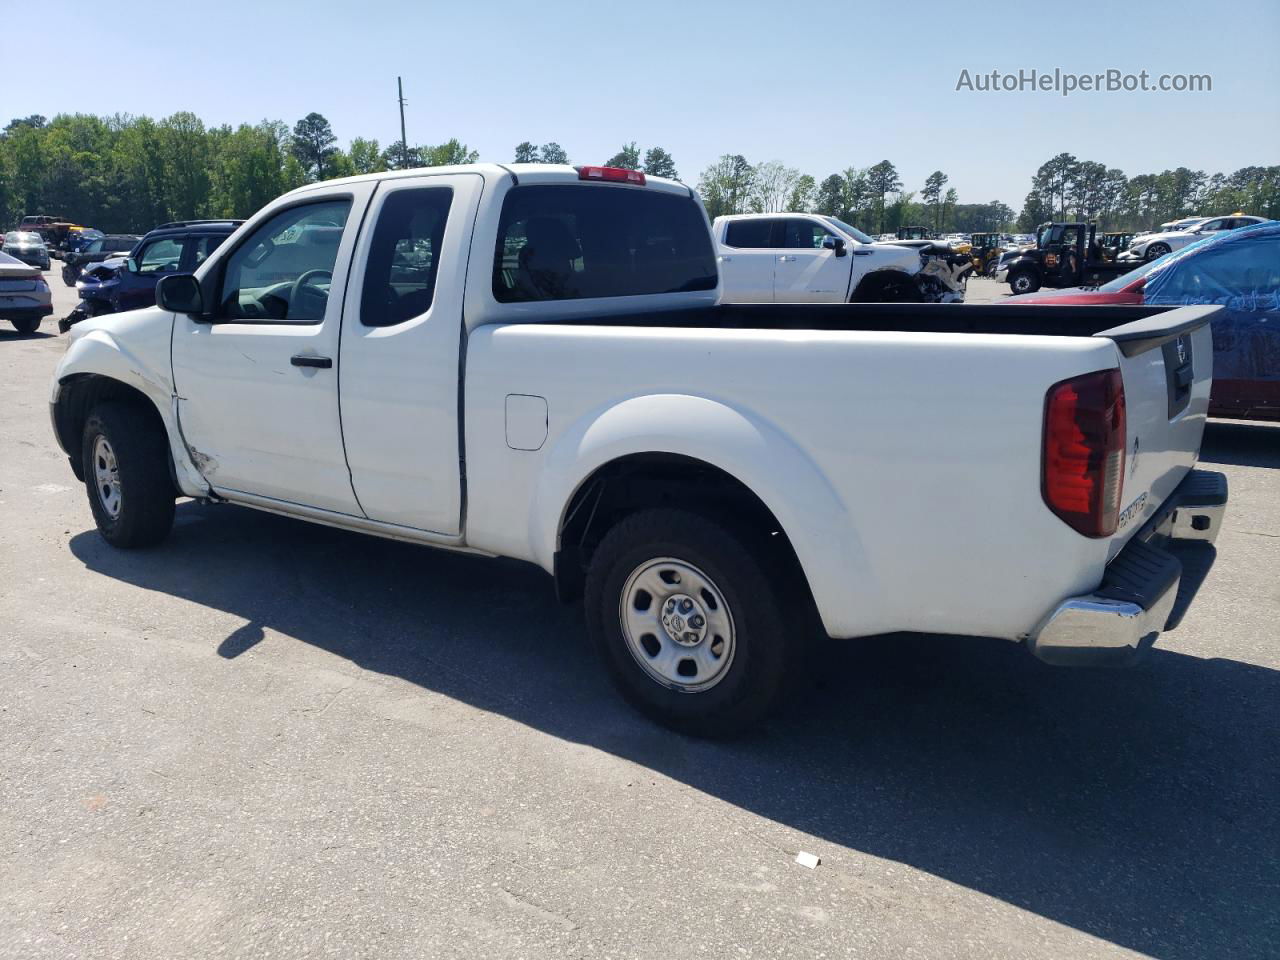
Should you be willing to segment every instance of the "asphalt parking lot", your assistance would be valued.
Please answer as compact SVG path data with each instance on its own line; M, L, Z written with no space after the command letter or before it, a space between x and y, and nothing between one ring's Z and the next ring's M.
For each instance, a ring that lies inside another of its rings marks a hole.
M232 507L180 503L173 537L155 551L114 552L96 534L84 495L50 435L48 379L66 344L52 322L25 339L0 323L0 844L0 957L690 957L1276 957L1280 944L1280 426L1210 423L1202 459L1228 474L1233 494L1215 563L1182 625L1130 671L1078 672L1049 669L1007 642L908 635L825 645L812 686L761 734L731 744L691 741L652 727L621 704L587 650L577 609L557 606L545 575L518 563L452 556ZM72 292L51 275L60 316L73 306ZM794 863L799 850L822 857L813 871Z

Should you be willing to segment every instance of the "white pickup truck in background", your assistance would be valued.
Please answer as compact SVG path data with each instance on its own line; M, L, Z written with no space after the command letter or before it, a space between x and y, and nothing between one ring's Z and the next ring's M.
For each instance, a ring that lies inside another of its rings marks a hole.
M316 183L276 199L238 229L194 274L164 277L154 307L78 323L51 385L53 430L81 480L100 533L118 548L155 545L169 533L178 496L231 503L434 547L524 559L553 574L562 599L583 596L587 628L628 700L659 721L699 735L741 730L773 704L816 623L837 639L898 631L985 635L1024 643L1047 662L1098 662L1130 655L1168 624L1182 569L1169 540L1214 538L1227 500L1223 477L1195 469L1211 383L1210 306L1174 309L911 305L722 305L715 249L703 207L688 186L613 168L477 165L413 170Z
M930 240L916 244L880 243L843 221L818 214L780 213L718 216L713 225L725 303L849 303L900 302L963 303L967 279L972 270L972 260Z

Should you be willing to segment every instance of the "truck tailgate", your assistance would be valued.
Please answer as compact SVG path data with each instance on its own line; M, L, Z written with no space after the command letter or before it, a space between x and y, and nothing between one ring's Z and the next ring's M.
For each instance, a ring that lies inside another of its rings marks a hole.
M1124 385L1127 432L1118 528L1111 542L1110 556L1114 556L1154 513L1197 461L1206 418L1212 377L1212 336L1209 321L1221 307L1189 305L1094 334L1114 341L1120 354L1120 367Z

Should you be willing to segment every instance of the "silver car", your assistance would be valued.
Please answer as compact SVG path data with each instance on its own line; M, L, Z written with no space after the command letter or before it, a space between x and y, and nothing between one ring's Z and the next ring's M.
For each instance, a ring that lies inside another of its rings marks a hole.
M24 263L46 270L50 269L50 254L43 238L39 233L22 231L12 231L5 234L0 249L10 256Z
M51 291L39 269L0 251L0 319L9 320L19 333L30 334L36 331L42 319L53 312Z

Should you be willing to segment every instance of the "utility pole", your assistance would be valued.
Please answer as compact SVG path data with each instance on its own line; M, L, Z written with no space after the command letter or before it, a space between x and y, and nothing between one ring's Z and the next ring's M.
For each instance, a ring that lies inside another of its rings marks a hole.
M403 94L402 77L397 77L401 133L401 154L402 170L407 166L407 145L405 125L404 107L406 102Z

